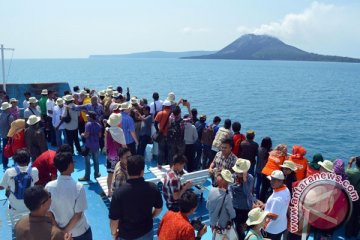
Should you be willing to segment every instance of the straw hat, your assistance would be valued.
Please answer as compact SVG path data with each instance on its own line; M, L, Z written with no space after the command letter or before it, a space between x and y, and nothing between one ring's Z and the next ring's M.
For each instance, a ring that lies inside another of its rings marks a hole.
M5 111L6 110L10 108L11 108L11 104L7 102L3 102L1 106L1 110Z
M39 117L35 115L30 115L26 123L31 126L32 125L36 124L37 123L41 120L41 117Z
M107 122L111 127L115 127L119 125L121 123L122 119L122 118L121 114L112 113L107 121Z
M136 97L131 97L131 104L138 104L138 98Z
M13 137L16 132L25 128L25 120L23 119L18 119L14 121L11 124L11 126L7 135L7 137Z
M124 102L126 103L122 103L120 106L120 110L124 110L129 109L131 108L131 104L128 103L130 102Z
M99 90L99 96L105 96L106 95L106 91L105 90L101 90L100 92Z
M163 102L163 106L171 106L171 102L168 100L166 100Z
M284 161L282 165L279 166L283 168L288 168L293 171L295 171L297 169L294 163L295 162L289 161L291 160L288 160Z
M224 180L229 183L233 183L234 181L233 176L232 178L232 174L229 170L225 169L221 171L221 175Z
M113 90L108 88L108 89L105 90L105 91L108 96L112 96L113 92Z
M17 102L19 101L15 98L11 98L10 101L10 103Z
M28 101L29 104L36 103L39 101L34 97L30 97Z
M331 172L333 172L333 164L332 162L328 160L324 160L324 161L321 162L321 161L317 163L328 171Z
M121 104L117 103L114 103L114 107L113 105L112 111L117 110L120 108Z
M73 101L74 99L72 95L67 95L63 97L64 101L67 102Z
M170 92L169 94L168 92L168 96L166 100L170 101L171 102L175 101L175 93L174 92Z
M266 177L270 180L272 179L283 180L285 179L285 177L282 171L280 170L274 170L271 175L271 176Z
M112 96L113 98L117 98L120 97L121 94L117 91L113 91Z
M263 222L265 218L268 214L268 212L266 211L264 211L259 208L253 208L248 214L248 218L246 222L247 225L249 226L253 225L257 225Z
M81 90L80 95L90 96L89 95L89 93L85 90Z
M114 86L110 85L106 88L109 89L113 89L113 87Z
M48 90L47 89L43 89L41 92L41 95L48 95Z
M56 103L58 105L63 105L64 104L64 100L61 98L57 98Z
M236 173L241 173L248 172L248 171L250 168L251 164L249 160L240 158L238 159L237 160L235 164L232 168Z

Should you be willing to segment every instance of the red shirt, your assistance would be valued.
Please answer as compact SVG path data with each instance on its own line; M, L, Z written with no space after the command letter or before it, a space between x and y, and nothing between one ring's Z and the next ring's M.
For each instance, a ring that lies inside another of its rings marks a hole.
M158 231L158 239L161 240L195 240L195 234L194 229L190 223L187 217L180 212L178 212L168 211L161 220Z
M235 133L233 136L233 140L234 146L232 150L232 151L237 157L241 157L240 156L241 151L239 151L241 142L245 140L246 138L243 134L239 133Z
M54 158L56 154L56 152L52 150L48 150L44 152L39 156L36 159L33 163L32 166L37 168L39 172L39 181L35 184L40 185L46 185L49 181L53 180L50 178L53 176L57 176L57 170L55 166L54 165Z

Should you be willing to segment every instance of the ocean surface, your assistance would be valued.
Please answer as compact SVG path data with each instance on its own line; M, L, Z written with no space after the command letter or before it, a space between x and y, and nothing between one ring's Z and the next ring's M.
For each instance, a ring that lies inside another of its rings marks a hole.
M269 61L202 60L160 59L67 59L49 60L13 60L8 75L8 82L17 83L49 82L64 81L69 82L71 87L77 85L98 90L105 89L108 85L129 87L131 94L151 100L152 92L159 91L161 99L165 99L168 92L175 91L176 99L185 98L190 102L191 106L198 109L199 114L207 114L209 123L216 114L223 119L229 118L233 121L240 121L242 125L242 133L251 128L256 131L256 141L260 144L262 137L271 136L274 146L279 143L287 143L289 153L293 144L300 144L307 149L307 158L311 159L314 153L322 153L325 158L331 160L341 158L347 161L351 156L360 155L359 143L360 127L360 64L340 63Z

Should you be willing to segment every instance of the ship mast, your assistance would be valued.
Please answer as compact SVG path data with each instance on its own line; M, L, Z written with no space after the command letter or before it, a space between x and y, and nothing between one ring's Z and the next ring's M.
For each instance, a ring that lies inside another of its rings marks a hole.
M4 46L2 43L0 48L1 50L2 69L2 73L3 83L3 90L6 91L6 85L5 70L4 54L5 49L6 50L14 51L14 49L12 48L4 48Z

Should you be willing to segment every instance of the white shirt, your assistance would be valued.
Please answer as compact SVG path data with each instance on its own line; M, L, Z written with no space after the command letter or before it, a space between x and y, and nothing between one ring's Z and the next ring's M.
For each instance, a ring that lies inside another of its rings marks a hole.
M23 108L26 109L30 106L29 105L28 100L25 99L23 102Z
M66 130L77 130L78 128L78 118L80 114L80 112L70 109L76 104L72 103L68 105L70 107L69 111L71 119L72 120L68 123L64 122L63 124ZM65 109L62 116L64 117L67 116L67 110Z
M58 126L61 120L61 116L63 115L65 107L63 106L61 109L59 106L55 105L53 109L52 124L54 127L55 129ZM59 130L64 129L65 129L65 127L64 123L62 123L59 128Z
M265 211L278 215L277 219L275 220L271 220L267 226L265 230L270 233L273 234L278 234L286 230L287 228L287 213L290 200L290 193L286 186L284 190L277 191L273 191L273 192L267 201L265 207Z
M51 117L54 115L52 114L51 114L47 111L52 110L52 112L55 105L55 101L52 99L47 99L46 105L47 115L47 116Z
M17 174L15 168L13 167L6 170L2 179L0 183L0 186L4 187L5 189L9 187L11 191L11 192L15 192L15 185L14 178ZM20 200L15 197L13 193L12 193L11 193L9 197L9 204L10 204L12 208L19 212L25 211L29 211L25 205L24 200ZM38 173L38 169L33 167L31 173L32 179L31 186L35 186L33 185L39 180ZM22 172L26 172L28 168L28 166L19 166L20 171Z
M151 113L154 117L155 111L155 103L156 105L156 112L158 112L162 111L163 105L162 107L163 101L159 100L155 101L157 102L152 102L150 105L150 115Z
M48 183L44 188L51 193L52 199L50 210L54 215L56 221L60 228L62 228L66 226L75 213L84 212L87 208L87 202L84 188L82 184L73 180L71 176L66 176L60 175L57 180L52 181ZM73 237L77 237L83 234L88 230L89 226L86 218L84 214L83 214L80 220L76 224L74 228L71 231Z

